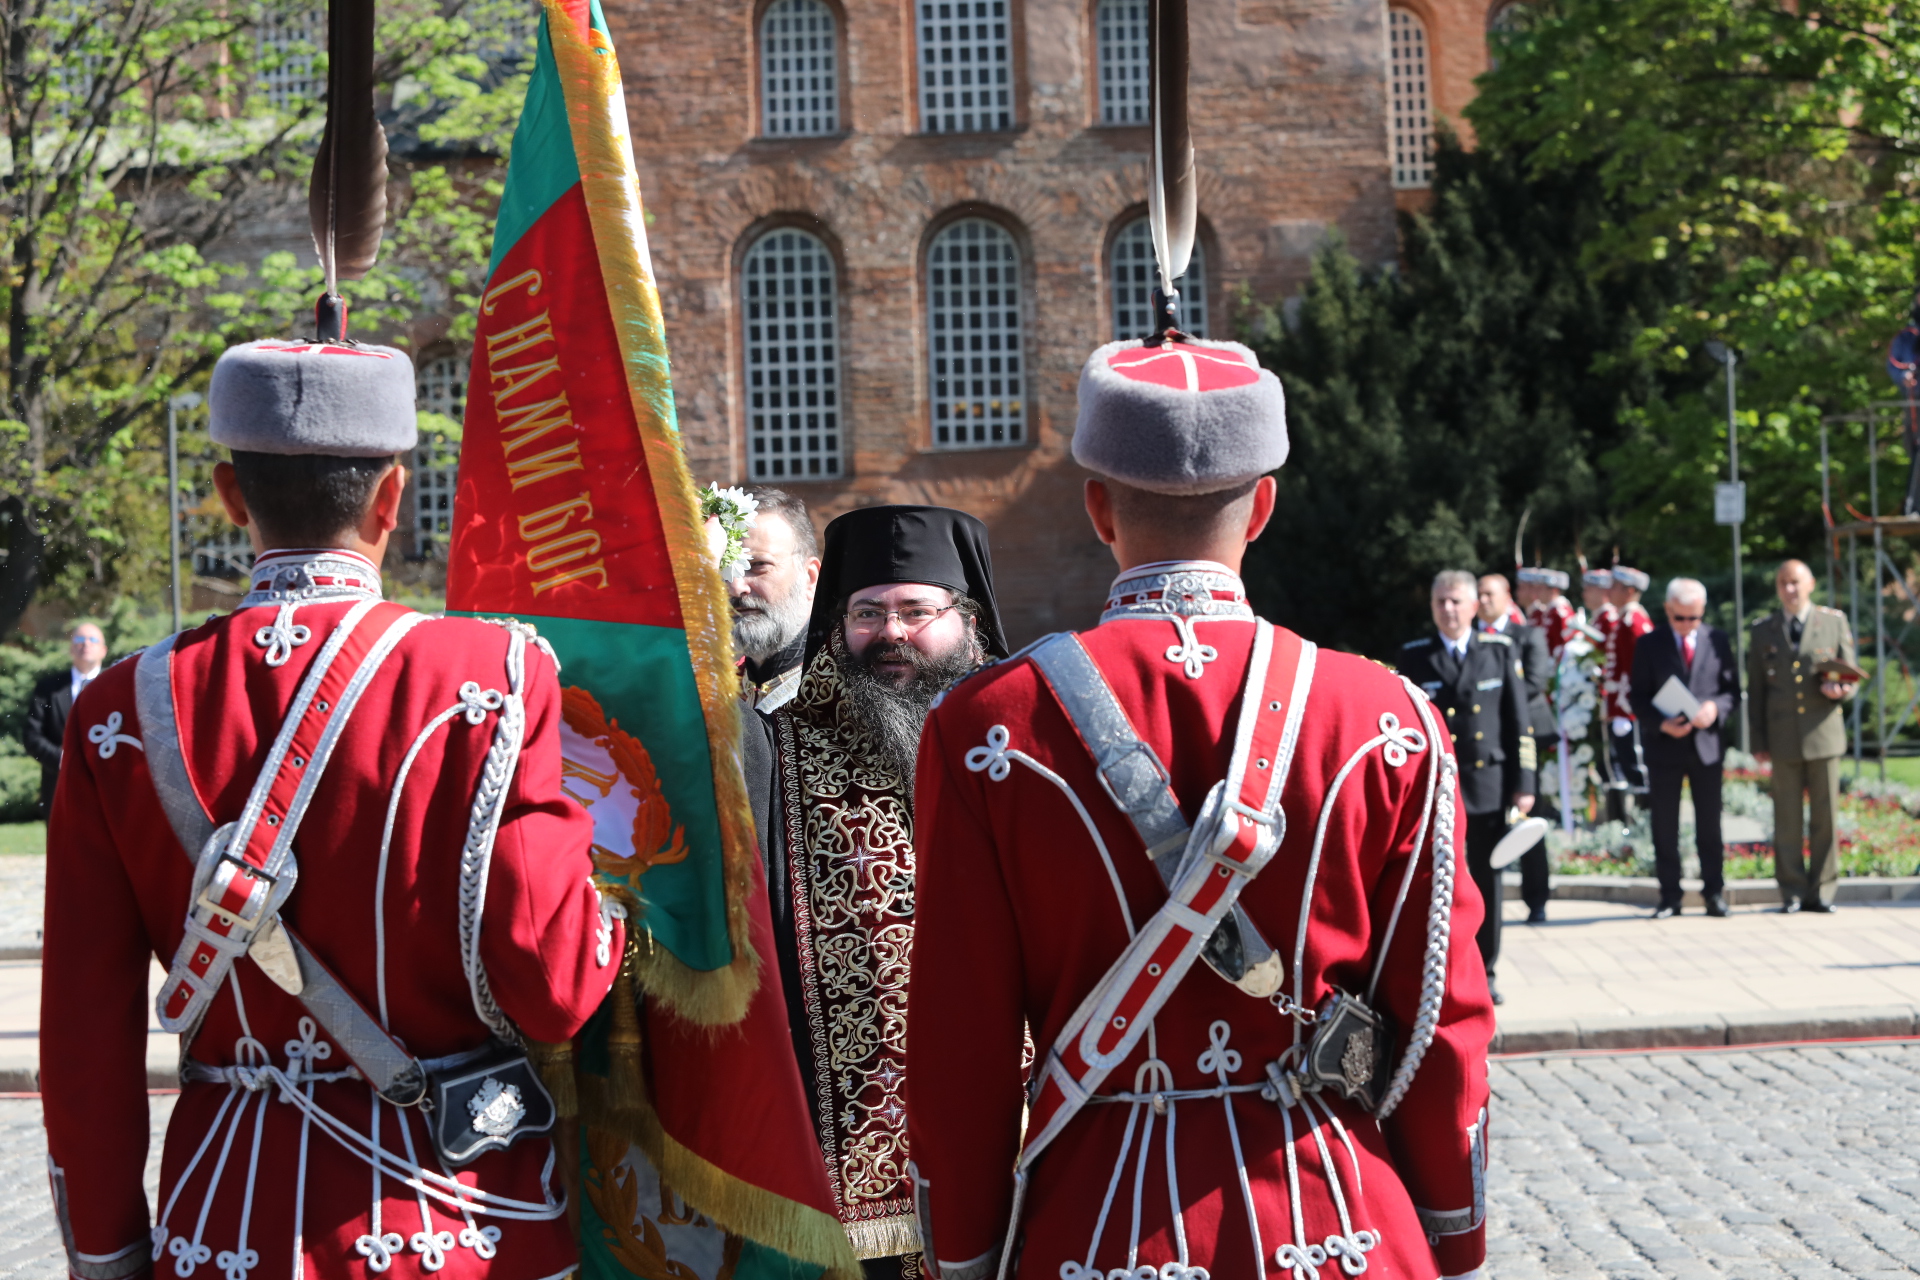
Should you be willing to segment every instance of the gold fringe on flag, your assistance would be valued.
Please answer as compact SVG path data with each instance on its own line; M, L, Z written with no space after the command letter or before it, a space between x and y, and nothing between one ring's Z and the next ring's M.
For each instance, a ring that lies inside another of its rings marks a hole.
M714 971L694 970L662 946L642 950L635 974L642 989L691 1023L710 1026L729 1025L744 1017L759 976L759 957L750 942L747 897L756 864L754 829L744 780L732 763L739 757L738 682L732 649L730 611L723 585L707 554L699 502L678 435L659 298L651 263L617 60L603 33L577 27L561 0L546 0L550 41L563 87L576 159L635 414L669 551L705 722L720 830L731 961Z
M614 1082L587 1072L580 1075L582 1114L595 1167L603 1183L613 1180L611 1166L624 1157L629 1143L639 1146L665 1185L669 1185L684 1202L726 1232L750 1239L800 1262L824 1268L823 1280L862 1280L863 1271L845 1229L835 1217L734 1178L673 1139L665 1131L652 1107L643 1100L636 1111L615 1103Z

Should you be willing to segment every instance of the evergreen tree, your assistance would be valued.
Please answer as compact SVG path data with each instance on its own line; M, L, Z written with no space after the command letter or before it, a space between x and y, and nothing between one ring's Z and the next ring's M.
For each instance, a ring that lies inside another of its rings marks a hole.
M1514 533L1523 510L1532 509L1526 541L1555 566L1571 568L1576 544L1604 564L1620 531L1609 510L1605 457L1623 442L1623 416L1661 395L1694 394L1712 375L1700 363L1664 370L1645 343L1646 332L1689 285L1684 266L1657 262L1594 277L1581 256L1609 215L1600 184L1588 168L1534 174L1515 153L1467 152L1448 139L1439 147L1431 212L1404 218L1402 266L1368 275L1337 240L1321 251L1296 311L1256 310L1248 340L1286 385L1292 449L1273 526L1248 556L1248 585L1262 611L1324 644L1390 659L1403 641L1431 624L1426 603L1431 576L1445 567L1511 572Z

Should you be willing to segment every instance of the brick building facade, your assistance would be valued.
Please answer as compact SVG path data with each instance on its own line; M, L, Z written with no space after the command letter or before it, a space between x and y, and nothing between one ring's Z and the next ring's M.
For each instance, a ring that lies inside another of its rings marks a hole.
M1003 609L1016 640L1095 619L1114 566L1080 512L1081 471L1069 458L1078 370L1088 351L1135 325L1151 255L1141 238L1146 178L1144 0L765 0L717 5L693 0L611 0L606 9L620 50L655 266L661 285L682 428L699 478L780 484L801 494L824 520L854 505L899 501L950 504L976 513L990 525ZM1427 135L1432 110L1455 116L1485 60L1486 0L1407 0L1420 47L1389 54L1412 30L1378 0L1192 0L1192 112L1201 179L1198 272L1205 331L1228 337L1241 287L1266 300L1297 290L1329 228L1338 227L1363 262L1394 256L1396 190L1424 186L1424 174L1395 169L1394 133Z

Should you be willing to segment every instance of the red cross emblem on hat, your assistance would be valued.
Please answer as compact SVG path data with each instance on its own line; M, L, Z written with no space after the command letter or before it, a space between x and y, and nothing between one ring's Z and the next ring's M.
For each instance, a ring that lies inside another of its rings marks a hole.
M1122 349L1109 358L1109 366L1119 375L1128 379L1191 392L1207 392L1251 385L1259 379L1259 370L1232 352L1169 341L1159 346L1147 346Z
M305 354L362 356L389 360L392 356L376 351L352 348L326 343L263 343L259 344L260 349L271 351L275 353L296 355Z

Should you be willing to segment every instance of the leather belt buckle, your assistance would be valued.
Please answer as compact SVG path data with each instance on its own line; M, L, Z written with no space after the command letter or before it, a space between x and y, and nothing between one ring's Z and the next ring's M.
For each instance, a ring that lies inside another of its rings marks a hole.
M195 906L222 920L250 928L256 928L265 912L278 878L231 853L224 853L214 864L206 886L197 899ZM222 900L243 874L250 883L246 899L239 910L229 909ZM223 877L221 868L228 863L235 869Z

